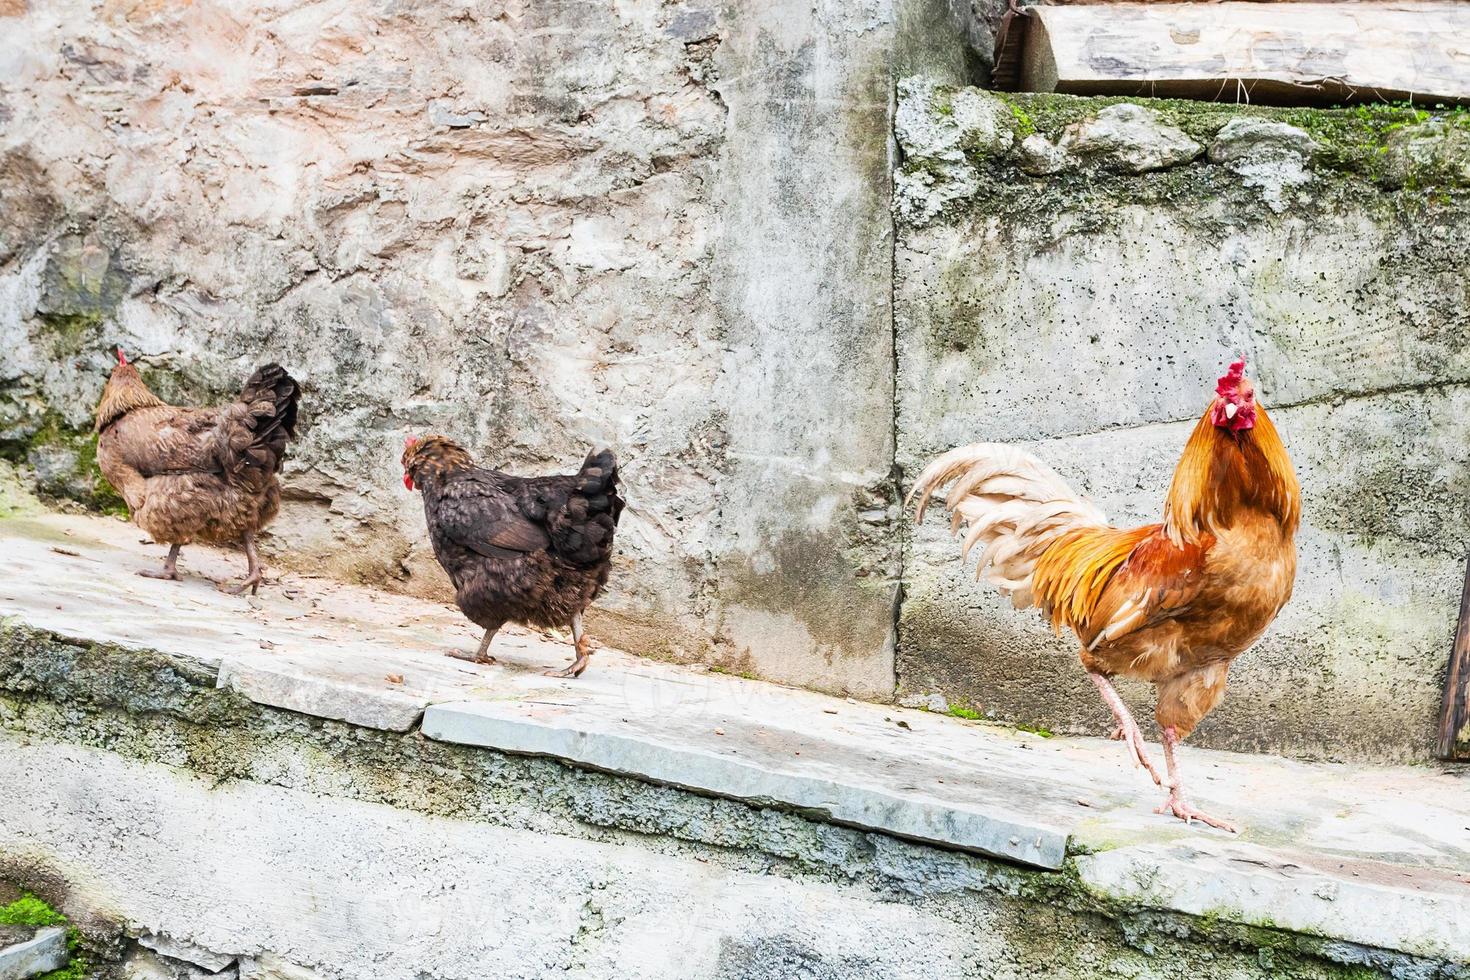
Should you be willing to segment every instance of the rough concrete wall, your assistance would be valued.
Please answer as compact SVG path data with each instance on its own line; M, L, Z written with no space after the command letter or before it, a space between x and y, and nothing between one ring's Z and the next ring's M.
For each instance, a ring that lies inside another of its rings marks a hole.
M1226 699L1193 737L1204 745L1315 756L1392 760L1423 759L1431 738L1470 539L1463 489L1470 484L1470 294L1463 266L1470 235L1470 130L1464 118L1390 109L1318 112L1161 103L1144 112L1106 106L1119 100L995 96L914 82L901 87L898 117L906 158L899 172L896 312L899 358L899 461L910 477L932 454L978 440L1027 444L1124 525L1158 520L1173 466L1227 359L1242 352L1302 478L1305 503L1296 594L1263 641L1235 662ZM1103 731L1107 716L1078 665L1073 640L1051 638L1034 611L1020 612L974 580L937 518L915 533L906 557L899 670L902 694L936 694L1002 718L1070 731ZM1152 692L1134 688L1130 699L1151 718Z
M0 786L0 881L32 889L65 911L86 936L86 953L99 968L141 958L135 940L165 937L159 951L233 962L241 980L471 980L482 977L775 978L1091 978L1103 972L1139 978L1360 977L1390 973L1429 980L1461 976L1455 966L1260 928L1237 927L1099 902L1065 872L1036 872L828 824L799 815L527 758L371 730L253 705L218 687L211 669L186 659L108 645L82 646L14 625L0 631Z
M164 398L190 401L227 397L256 363L278 359L305 381L305 435L287 463L287 504L269 543L275 562L442 596L446 585L423 538L418 499L400 490L397 457L406 432L443 430L515 473L567 469L593 444L619 450L630 503L598 632L631 648L874 697L891 693L896 551L892 533L890 121L897 33L948 27L957 13L938 0L816 4L680 2L576 3L154 3L0 3L0 340L0 451L32 467L43 490L106 508L121 504L96 475L86 430L116 343L126 347Z

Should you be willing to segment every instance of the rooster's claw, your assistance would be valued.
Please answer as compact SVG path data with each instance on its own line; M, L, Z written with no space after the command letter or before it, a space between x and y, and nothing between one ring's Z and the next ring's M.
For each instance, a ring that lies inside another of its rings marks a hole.
M1187 825L1197 820L1207 825L1232 834L1238 834L1237 830L1233 825L1208 815L1187 804L1182 798L1171 792L1165 802L1155 809L1155 813L1163 815L1172 815L1184 821Z

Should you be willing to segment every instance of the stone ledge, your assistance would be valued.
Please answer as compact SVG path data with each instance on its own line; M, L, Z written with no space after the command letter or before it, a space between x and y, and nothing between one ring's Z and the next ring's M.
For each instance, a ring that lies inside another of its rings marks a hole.
M69 959L65 929L58 927L37 929L29 939L0 948L0 980L27 980L64 967Z
M157 583L132 574L157 559L132 528L116 521L54 516L26 522L0 522L0 536L15 574L0 587L0 613L66 636L147 648L214 666L218 684L262 704L391 731L404 731L425 708L424 736L553 759L1042 868L1072 867L1085 889L1102 902L1277 929L1451 962L1470 961L1470 787L1460 775L1410 768L1333 766L1188 749L1201 803L1233 816L1245 830L1235 839L1152 814L1158 791L1127 768L1115 744L1091 739L1054 739L908 710L850 701L601 652L580 681L551 680L538 672L565 659L566 645L512 632L497 641L498 666L474 667L442 656L445 646L475 644L474 632L453 611L399 597L291 576L252 599L221 595L196 575L226 576L237 559L197 547L186 553L184 583Z

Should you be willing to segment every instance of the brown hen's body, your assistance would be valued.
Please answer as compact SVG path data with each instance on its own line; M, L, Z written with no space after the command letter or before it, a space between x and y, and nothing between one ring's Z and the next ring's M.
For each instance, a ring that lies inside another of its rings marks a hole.
M920 520L930 495L944 485L955 528L966 524L966 555L975 544L986 544L977 571L1010 595L1017 606L1038 605L1055 630L1071 628L1081 644L1080 658L1112 710L1133 757L1159 780L1143 749L1143 736L1107 679L1121 675L1153 682L1159 694L1156 709L1172 783L1165 809L1181 817L1226 826L1184 804L1174 749L1223 698L1230 662L1259 639L1291 595L1296 568L1294 537L1300 518L1300 490L1286 450L1265 411L1257 405L1241 361L1219 383L1216 397L1193 431L1176 470L1161 523L1128 529L1115 527L1040 461L1017 448L986 443L952 451L931 463L916 483Z
M404 453L405 485L422 492L429 535L436 556L455 586L457 605L467 617L485 630L479 650L464 658L490 664L488 649L497 631L508 621L549 628L572 627L577 654L575 662L558 676L578 676L586 668L592 648L582 629L582 613L597 598L609 577L615 528L622 509L615 458L609 450L589 455L577 474L523 478L476 466L462 447L439 435L409 442Z
M152 577L177 578L175 566L180 547L199 541L220 544L243 543L250 565L246 580L236 591L257 587L263 573L254 546L254 535L278 514L281 496L278 478L289 439L294 438L299 387L279 365L264 365L249 378L237 400L219 408L197 409L167 405L151 393L134 367L120 358L97 410L99 468L128 504L132 520L155 540L172 546L162 573L143 573Z

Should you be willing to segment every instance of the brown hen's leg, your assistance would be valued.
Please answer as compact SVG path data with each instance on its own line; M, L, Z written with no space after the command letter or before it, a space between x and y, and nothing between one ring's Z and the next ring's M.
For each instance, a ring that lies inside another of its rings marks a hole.
M1170 814L1183 820L1187 823L1197 820L1207 825L1232 833L1237 833L1236 828L1230 824L1195 809L1184 801L1181 777L1175 752L1181 741L1174 726L1166 726L1162 733L1165 758L1170 780L1170 790L1165 802L1154 811L1160 814Z
M1147 757L1145 749L1145 741L1142 734L1128 709L1108 679L1100 673L1089 671L1089 675L1113 714L1119 729L1113 736L1125 743L1128 748L1136 766L1141 766L1148 771L1156 785L1163 785L1162 779Z
M222 584L219 588L228 594L239 595L248 587L252 595L257 595L258 586L263 578L263 568L260 563L255 545L253 532L246 532L243 538L243 544L248 560L247 578L237 585L226 589Z
M482 640L477 650L473 654L463 651L455 650L447 652L447 656L470 661L479 664L491 665L498 663L494 657L486 654L500 626L497 626L485 630Z
M548 676L574 678L579 676L588 666L593 649L591 641L583 631L581 614L577 614L573 616L572 626L576 655L572 664L561 670L549 670L542 672Z
M178 581L179 577L176 568L177 559L181 550L181 544L172 544L163 568L159 570L141 570L136 573L140 576L157 579Z

